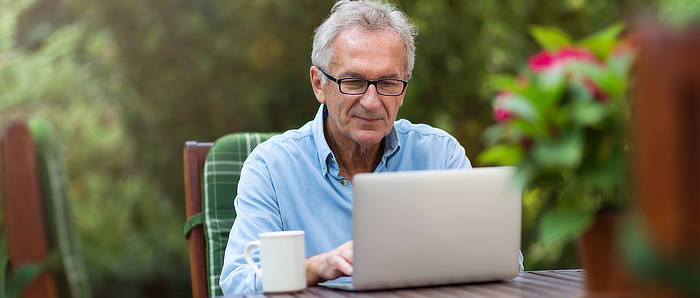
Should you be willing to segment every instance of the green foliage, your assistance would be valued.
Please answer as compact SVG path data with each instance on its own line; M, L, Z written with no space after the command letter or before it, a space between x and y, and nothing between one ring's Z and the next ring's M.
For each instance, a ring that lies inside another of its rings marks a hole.
M625 126L630 117L626 98L628 75L634 55L631 49L614 51L621 43L618 38L624 26L617 24L576 42L558 29L534 26L532 33L545 50L531 57L526 70L517 78L500 75L491 79L492 86L503 88L494 100L494 113L497 122L485 134L486 143L491 147L483 152L479 160L483 162L518 166L516 182L545 193L539 198L543 203L537 206L543 212L539 220L539 243L543 247L553 247L570 241L589 227L597 210L608 207L619 207L624 204L625 177L627 148Z
M21 292L33 281L35 280L44 269L40 265L36 264L25 264L19 268L14 272L8 275L4 290L6 290L5 295L9 298L20 297Z
M660 12L660 17L662 21L673 26L680 27L696 24L700 21L700 2L693 0L665 0L660 2L659 8Z
M558 243L569 240L577 236L588 227L589 227L593 219L592 213L587 210L548 210L543 216L540 224L541 226L541 241L543 246L552 246Z
M578 45L588 49L593 53L600 59L607 59L613 48L616 45L618 37L625 27L624 24L620 23L609 27L608 28L581 40Z
M572 39L564 32L557 28L538 26L531 26L531 33L535 39L541 47L547 50L554 51L558 50L563 47L573 44Z

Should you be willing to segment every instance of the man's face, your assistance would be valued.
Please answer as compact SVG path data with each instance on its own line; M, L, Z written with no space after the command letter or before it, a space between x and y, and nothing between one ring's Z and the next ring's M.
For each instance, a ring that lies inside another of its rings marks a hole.
M370 85L366 93L359 95L349 95L340 93L337 83L327 80L327 85L322 85L319 80L323 74L312 68L312 83L318 102L326 104L329 114L327 131L338 141L345 141L350 140L364 147L376 145L390 132L406 92L399 96L386 96L378 94L375 85ZM385 78L406 79L405 66L405 52L403 43L395 32L389 31L368 32L358 28L350 28L339 33L334 41L334 53L329 69L324 71L337 78L357 77L369 80L375 80Z

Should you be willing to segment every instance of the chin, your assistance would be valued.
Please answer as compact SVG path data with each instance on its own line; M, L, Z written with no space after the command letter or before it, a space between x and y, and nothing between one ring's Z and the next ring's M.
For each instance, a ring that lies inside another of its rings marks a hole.
M381 142L385 135L381 132L378 132L375 131L371 132L361 132L356 134L353 138L354 141L362 146L366 147L375 145Z

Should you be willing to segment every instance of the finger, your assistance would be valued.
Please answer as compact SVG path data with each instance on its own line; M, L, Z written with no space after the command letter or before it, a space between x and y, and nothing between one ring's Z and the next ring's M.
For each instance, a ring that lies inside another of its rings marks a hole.
M344 258L351 264L353 263L353 241L351 240L342 245L338 248L338 254Z
M333 256L330 261L330 263L335 266L334 267L345 275L350 276L352 275L354 270L352 265L347 260L340 256Z

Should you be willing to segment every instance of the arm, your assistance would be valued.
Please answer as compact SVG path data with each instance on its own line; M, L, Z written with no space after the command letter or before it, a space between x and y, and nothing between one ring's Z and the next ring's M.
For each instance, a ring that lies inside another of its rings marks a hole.
M446 155L447 157L445 169L471 169L472 167L470 162L467 156L466 157L465 149L461 146L457 140L452 137L450 137L447 147L448 151Z
M231 230L226 248L222 270L219 282L225 295L240 294L261 290L262 285L260 279L247 264L244 258L243 249L248 242L258 239L258 233L284 230L281 218L275 187L270 177L270 171L265 161L257 154L253 153L245 163L242 169L238 189L238 195L234 201L237 217ZM306 268L307 284L312 285L322 281L334 279L340 276L352 275L352 240L332 250L306 259ZM252 249L251 256L259 264L259 251L256 247Z
M268 167L264 160L257 154L253 153L245 162L241 171L241 176L238 186L238 193L234 201L237 216L230 233L226 248L222 270L219 283L225 295L238 294L255 291L261 289L261 282L252 269L247 264L244 258L243 249L248 242L258 239L258 233L283 230L281 218L276 195L270 176ZM259 264L259 250L255 248L250 252L254 260Z

